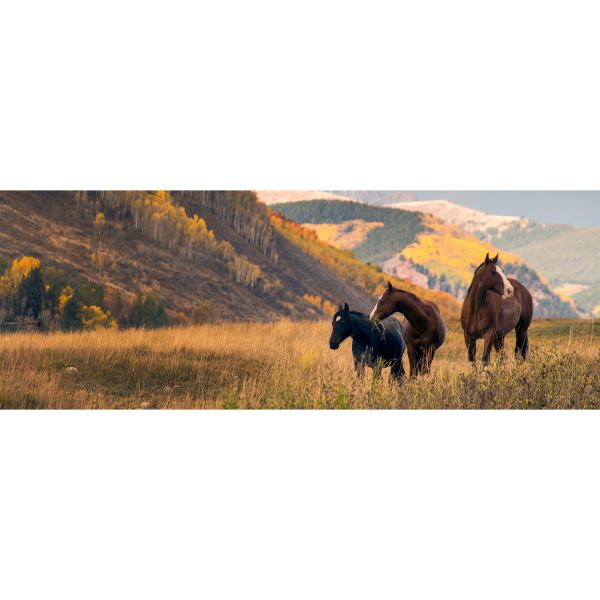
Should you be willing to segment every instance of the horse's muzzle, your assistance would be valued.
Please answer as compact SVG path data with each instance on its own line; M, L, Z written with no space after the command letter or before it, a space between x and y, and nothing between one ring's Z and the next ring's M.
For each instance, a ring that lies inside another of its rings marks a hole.
M512 298L514 296L515 292L514 287L513 288L512 286L506 289L505 290L503 296L506 299Z
M340 345L339 343L330 341L329 346L331 350L335 350L339 349Z

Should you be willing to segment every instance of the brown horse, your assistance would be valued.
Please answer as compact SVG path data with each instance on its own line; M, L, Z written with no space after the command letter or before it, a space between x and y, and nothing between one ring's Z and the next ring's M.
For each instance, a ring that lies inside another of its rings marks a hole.
M488 253L484 261L476 270L462 307L461 322L468 351L469 361L474 362L476 355L476 340L484 337L483 363L488 364L493 346L499 354L504 350L504 339L507 333L514 329L516 330L516 342L515 355L526 359L529 347L528 331L533 315L533 300L528 290L518 280L507 278L498 264L498 255L491 260Z
M437 306L433 302L420 300L416 295L409 292L394 288L389 281L387 289L379 299L370 316L371 321L376 323L388 317L396 312L400 312L406 319L403 328L409 359L411 377L429 373L436 350L444 343L446 331L445 324Z

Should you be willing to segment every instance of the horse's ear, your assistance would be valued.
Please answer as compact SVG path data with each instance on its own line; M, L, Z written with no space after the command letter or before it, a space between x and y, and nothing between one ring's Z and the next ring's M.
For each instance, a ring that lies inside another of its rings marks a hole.
M486 255L485 260L485 264L489 264L490 261L489 252Z
M344 306L344 311L347 313L351 312L350 311L348 303L345 303Z
M387 283L387 291L392 292L394 288L393 287L392 283L389 280Z
M497 253L497 255L492 259L491 260L492 263L496 264L498 261L499 257L499 253Z
M344 307L340 304L339 303L338 310L340 312L344 310Z

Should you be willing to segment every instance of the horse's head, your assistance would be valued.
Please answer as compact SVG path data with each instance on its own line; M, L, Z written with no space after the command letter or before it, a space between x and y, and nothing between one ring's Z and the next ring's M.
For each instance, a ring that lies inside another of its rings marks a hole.
M395 290L390 281L388 283L386 291L381 295L371 313L369 318L373 323L377 323L393 314L396 310L396 303L393 297Z
M332 326L333 328L329 343L330 349L337 350L343 341L351 335L352 331L352 326L350 318L350 310L348 304L346 303L343 308L340 304L338 311L335 314L332 321Z
M499 255L497 254L494 258L490 258L488 253L484 261L476 270L474 276L474 281L478 280L479 285L483 286L484 289L497 294L506 299L514 296L514 287L508 280L502 269L498 265L498 261Z

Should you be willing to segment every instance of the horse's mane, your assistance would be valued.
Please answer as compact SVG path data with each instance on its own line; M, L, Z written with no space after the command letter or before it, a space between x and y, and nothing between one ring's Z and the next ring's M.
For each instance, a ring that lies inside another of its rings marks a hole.
M349 313L349 314L354 316L361 317L368 319L370 317L365 313L363 313L359 311L352 311L352 309Z
M351 310L347 313L343 310L339 311L336 311L335 315L340 315L347 314L351 316L362 317L367 319L369 318L368 314L357 311Z
M421 300L417 295L409 291L396 288L394 288L392 292L400 292L409 296L413 298L414 299Z
M478 275L479 269L486 263L481 263L476 269L472 280L471 283L468 288L467 293L468 294L471 290L477 279L477 282L481 276L482 275Z

